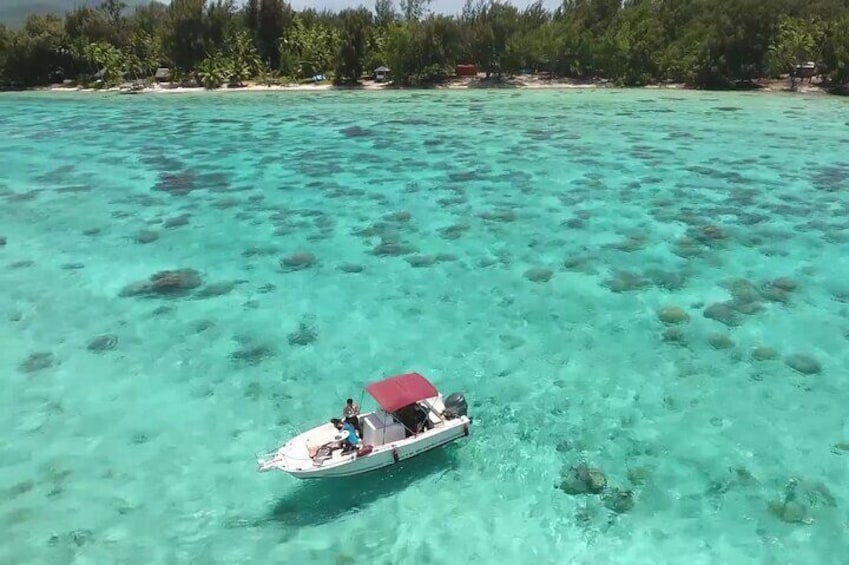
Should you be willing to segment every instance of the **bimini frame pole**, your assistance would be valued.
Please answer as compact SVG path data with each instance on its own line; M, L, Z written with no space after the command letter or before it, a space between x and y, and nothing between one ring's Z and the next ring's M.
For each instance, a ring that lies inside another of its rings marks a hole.
M440 421L444 423L446 421L443 415L436 412L434 408L431 404L427 399L425 399L421 401L426 407L428 412L435 414L440 420Z

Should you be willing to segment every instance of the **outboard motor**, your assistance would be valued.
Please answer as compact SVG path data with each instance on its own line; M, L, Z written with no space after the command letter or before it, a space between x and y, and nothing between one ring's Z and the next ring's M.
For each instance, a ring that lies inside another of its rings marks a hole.
M448 420L467 415L468 406L463 394L458 392L456 392L449 395L444 401L445 409L444 415Z

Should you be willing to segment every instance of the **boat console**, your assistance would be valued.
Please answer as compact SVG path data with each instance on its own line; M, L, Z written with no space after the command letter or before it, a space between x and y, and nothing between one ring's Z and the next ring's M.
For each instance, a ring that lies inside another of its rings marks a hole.
M362 433L362 441L364 445L378 446L405 439L405 430L403 425L395 420L393 416L381 410L379 410L368 414L361 419Z

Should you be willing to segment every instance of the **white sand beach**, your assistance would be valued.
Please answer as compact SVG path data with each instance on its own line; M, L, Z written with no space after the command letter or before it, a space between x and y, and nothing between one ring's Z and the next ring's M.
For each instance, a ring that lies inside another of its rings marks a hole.
M488 79L481 73L476 77L452 77L442 84L432 87L399 87L404 90L415 89L472 89L476 88L563 89L614 88L615 84L604 79L583 79L560 78L549 79L543 74L508 77L498 80ZM396 88L389 83L367 80L356 86L337 86L328 81L309 84L294 83L274 85L265 85L249 80L243 86L208 89L201 87L188 87L173 85L168 83L156 84L137 91L135 93L162 94L213 92L294 92L354 90L392 90ZM792 89L788 78L779 79L759 79L753 82L757 86L751 91L770 92L788 92L806 94L826 93L817 80L806 84L798 84ZM104 89L85 88L76 86L56 85L41 89L53 92L127 92L131 85L127 83L121 86ZM650 84L639 88L654 89L692 89L688 85L681 83Z

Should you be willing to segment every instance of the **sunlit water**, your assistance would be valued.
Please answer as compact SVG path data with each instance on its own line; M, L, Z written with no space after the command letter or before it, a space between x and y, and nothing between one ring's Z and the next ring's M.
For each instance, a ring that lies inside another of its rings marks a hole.
M0 96L0 515L2 563L413 563L603 564L608 563L845 563L849 550L849 105L829 97L608 90L238 94L155 96L15 94ZM369 381L404 371L421 371L445 393L464 391L474 420L472 436L379 474L336 481L301 482L282 473L257 473L255 455L332 416ZM566 494L560 476L582 463L602 469L608 480L603 494ZM139 294L154 272L184 268L182 295Z

